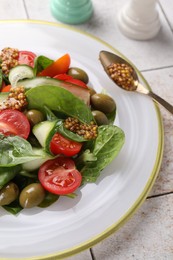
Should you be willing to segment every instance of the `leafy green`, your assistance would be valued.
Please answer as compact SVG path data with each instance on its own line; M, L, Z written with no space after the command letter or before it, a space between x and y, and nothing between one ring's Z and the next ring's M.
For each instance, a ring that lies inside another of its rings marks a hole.
M29 172L25 170L22 169L20 172L20 175L24 176L24 177L32 179L33 181L37 181L38 179L37 172Z
M0 167L9 167L24 163L40 157L42 156L40 155L38 155L34 154L32 147L28 141L18 136L5 136L2 134L0 134Z
M101 171L117 156L121 149L123 145L125 140L125 136L123 131L119 127L112 125L103 125L105 126L100 126L98 129L98 136L91 150L89 151L93 153L93 156L97 156L97 160L93 161L84 162L83 168L81 169L81 173L83 177L83 183L86 182L96 182L96 181L99 176Z
M49 206L55 202L59 199L59 195L54 194L49 192L47 192L45 197L43 201L38 205L38 207L45 208Z
M59 119L47 106L44 106L44 108L46 115L48 121L57 121L57 124L55 124L55 128L53 130L53 135L56 132L58 132L62 134L63 136L75 141L79 142L83 142L87 140L83 138L84 137L77 135L79 134L76 134L64 127L64 121L63 119Z
M21 166L19 165L12 167L0 167L0 189L11 180L20 172L21 168Z
M48 58L48 57L41 55L42 56L38 56L35 60L34 65L34 73L36 76L38 72L39 73L40 72L53 63L53 60Z
M87 164L92 162L96 162L97 161L97 157L88 149L85 150L81 153L79 157L78 156L75 162L76 166L78 169L82 169L83 166Z
M68 193L70 194L63 195L63 196L73 199L77 197L77 194L75 193Z
M16 200L14 201L8 205L3 206L4 209L14 215L18 214L23 208L21 207L18 200Z
M43 107L46 106L51 110L53 110L61 112L68 116L70 116L79 119L81 122L90 124L89 123L93 120L93 116L90 109L84 102L67 90L63 88L56 86L48 85L44 85L42 86L38 86L31 89L26 92L27 99L29 104L29 109L33 109L34 108L39 110L43 110L44 113Z
M52 121L57 120L57 118L53 112L46 106L44 106L44 112L46 115L46 117L48 121Z
M87 141L85 138L75 133L74 133L71 131L65 128L63 124L63 120L62 122L59 126L57 130L57 131L65 137L74 141L79 142L83 142Z
M57 119L65 119L67 116L62 112L58 111L54 111L50 110L47 106L44 106L44 112L48 121L53 121Z

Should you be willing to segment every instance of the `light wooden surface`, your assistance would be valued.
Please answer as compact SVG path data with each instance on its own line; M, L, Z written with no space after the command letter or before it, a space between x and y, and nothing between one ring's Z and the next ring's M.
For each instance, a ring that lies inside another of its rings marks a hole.
M161 108L161 113L163 118L165 143L164 146L164 154L160 172L158 177L147 199L142 206L126 225L117 232L92 248L70 258L68 260L88 260L92 259L101 260L173 260L173 116L168 113L165 109ZM149 41L137 41L131 40L122 35L117 26L117 15L119 11L128 0L102 0L93 0L94 12L92 19L86 23L76 27L91 33L112 45L119 50L134 63L143 74L155 92L173 104L173 7L173 0L160 0L158 7L162 26L160 31L156 38ZM46 0L0 0L0 19L33 19L51 21L59 23L52 16L50 12L50 1Z

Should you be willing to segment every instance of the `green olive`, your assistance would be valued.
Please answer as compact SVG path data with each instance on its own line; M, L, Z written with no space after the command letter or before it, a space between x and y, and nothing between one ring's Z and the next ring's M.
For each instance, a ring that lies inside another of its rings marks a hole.
M102 112L97 110L93 110L92 113L97 124L97 125L101 126L99 125L108 125L109 123L109 121L106 115Z
M8 205L12 202L17 198L19 194L19 190L17 185L15 183L11 182L9 183L0 190L0 206L7 205Z
M106 114L109 113L113 112L116 108L116 104L114 100L109 96L105 94L99 93L97 94L95 94L91 96L91 104L94 109L101 111Z
M76 79L78 79L82 81L87 84L89 80L87 73L83 70L79 68L76 67L72 67L68 70L67 74L71 76Z
M19 197L19 201L20 205L24 208L31 208L37 206L44 200L45 196L45 191L41 184L39 183L32 183L25 187L21 192Z
M33 110L28 110L26 113L26 115L31 125L32 126L33 126L38 123L44 120L44 116L42 112L38 110L32 109Z

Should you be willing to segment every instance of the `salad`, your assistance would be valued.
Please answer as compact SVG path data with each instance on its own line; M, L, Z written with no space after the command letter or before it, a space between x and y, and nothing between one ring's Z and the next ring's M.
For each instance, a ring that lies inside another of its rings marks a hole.
M73 199L76 195L75 191L87 183L96 182L102 171L117 155L121 149L125 140L125 136L123 130L113 124L116 116L116 104L113 98L104 93L97 93L90 85L89 75L81 68L71 66L71 58L68 53L63 55L57 59L53 60L43 55L38 55L29 51L21 51L14 48L8 47L1 50L0 57L0 177L0 205L6 210L13 214L18 214L21 210L37 206L45 208L57 201L60 196L66 196Z

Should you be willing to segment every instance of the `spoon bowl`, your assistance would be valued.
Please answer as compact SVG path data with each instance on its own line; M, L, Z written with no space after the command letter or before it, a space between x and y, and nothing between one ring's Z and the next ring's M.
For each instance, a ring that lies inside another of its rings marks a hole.
M150 90L146 89L139 81L137 73L131 64L121 57L113 53L106 51L100 51L99 58L102 65L105 71L111 80L118 86L125 90L132 91L133 91L150 96L153 100L160 104L164 107L172 114L173 114L173 106L166 101Z
M132 66L131 66L129 62L126 61L126 60L115 54L107 51L100 51L99 58L102 65L110 78L112 79L110 75L107 70L111 63L112 64L125 64L132 68L133 70L132 74L134 79L138 81L138 77L136 72Z

